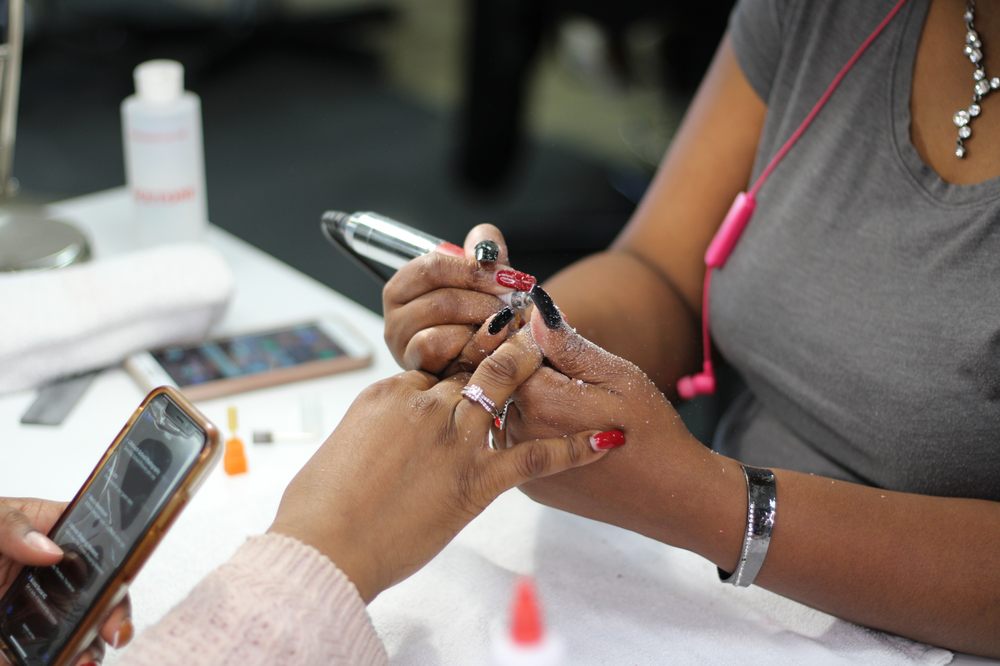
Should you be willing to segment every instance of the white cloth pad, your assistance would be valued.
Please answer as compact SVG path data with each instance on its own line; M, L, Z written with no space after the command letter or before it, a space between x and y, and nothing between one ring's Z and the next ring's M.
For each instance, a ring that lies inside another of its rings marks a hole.
M535 504L518 491L506 492L424 569L378 597L368 608L393 664L416 666L487 663L491 628L506 621L516 577L528 573L536 579L546 622L568 644L567 664L623 666L656 664L745 666L755 664L845 666L859 664L882 666L943 666L953 659L948 651L857 626L756 587L738 588L720 583L714 566L700 557L623 530Z
M223 313L235 286L231 271L217 251L200 244L178 244L144 250L63 269L0 275L0 393L35 387L54 378L119 362L130 353L159 346L194 341L203 337Z

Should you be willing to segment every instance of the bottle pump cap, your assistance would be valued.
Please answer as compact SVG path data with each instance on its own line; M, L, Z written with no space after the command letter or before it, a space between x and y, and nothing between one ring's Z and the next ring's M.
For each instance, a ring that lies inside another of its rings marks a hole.
M143 62L134 69L134 78L137 95L142 99L153 102L167 102L179 98L183 92L184 69L182 64L177 61L162 59Z

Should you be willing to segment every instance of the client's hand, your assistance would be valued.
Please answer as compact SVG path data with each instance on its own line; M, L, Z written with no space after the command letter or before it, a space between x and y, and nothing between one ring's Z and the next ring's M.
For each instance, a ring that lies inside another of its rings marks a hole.
M535 310L529 326L547 362L518 389L508 415L506 435L510 443L575 431L586 425L603 431L622 430L630 445L612 453L595 465L525 484L521 490L539 502L602 521L612 523L683 547L688 542L677 526L665 521L664 507L680 510L692 499L687 490L701 480L699 474L716 456L692 436L663 394L637 366L594 345L566 325L553 305L547 312ZM698 497L712 492L713 488L699 488Z
M507 338L509 318L493 319L505 307L497 296L530 287L535 278L509 269L506 245L500 232L491 225L479 225L470 231L465 240L465 259L434 252L411 261L398 271L383 289L383 310L385 314L385 340L396 361L405 369L418 369L444 377L462 371L473 371L483 359ZM493 240L500 250L497 262L481 266L475 259L474 247L482 240ZM490 334L491 322L495 332Z
M6 592L24 565L47 566L59 562L63 557L63 551L46 536L66 507L65 503L36 499L0 498L0 597ZM104 654L104 641L116 647L123 647L131 638L133 633L130 602L127 597L109 615L102 626L99 637L78 657L77 664L99 662ZM0 664L5 661L0 656Z
M456 376L440 382L426 373L410 371L382 381L366 389L350 408L343 421L287 488L271 531L293 536L327 554L354 582L366 603L381 591L418 570L502 492L523 482L596 461L603 453L592 449L588 438L594 434L581 418L575 429L544 440L526 441L516 449L496 451L487 447L488 434L494 419L482 406L460 395L464 384L481 386L485 395L500 406L539 365L542 357L526 329L513 337L479 365L474 375Z

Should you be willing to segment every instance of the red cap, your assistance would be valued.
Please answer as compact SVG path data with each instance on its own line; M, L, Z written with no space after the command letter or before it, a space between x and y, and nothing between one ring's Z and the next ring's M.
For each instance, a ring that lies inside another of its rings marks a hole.
M520 645L534 645L540 643L543 637L544 630L535 588L532 579L525 577L518 581L511 610L511 638L514 643Z

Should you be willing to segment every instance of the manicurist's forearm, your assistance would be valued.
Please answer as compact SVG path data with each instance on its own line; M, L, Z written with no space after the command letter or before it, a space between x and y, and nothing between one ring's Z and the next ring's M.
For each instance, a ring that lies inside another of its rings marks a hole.
M770 589L849 620L961 651L1000 656L1000 504L982 500L941 498L893 492L791 472L779 472L778 476L779 512L770 553L759 581Z
M955 650L994 657L1000 656L1000 503L981 500L934 497L895 492L794 472L775 469L777 493L775 524L767 556L755 583L777 593L853 622ZM691 537L695 541L679 544L705 556L725 570L733 570L740 548L732 533L746 530L746 483L734 483L735 461L715 455L698 474L713 500L672 513L665 523L675 522L675 532ZM665 532L656 537L675 544L674 537Z

